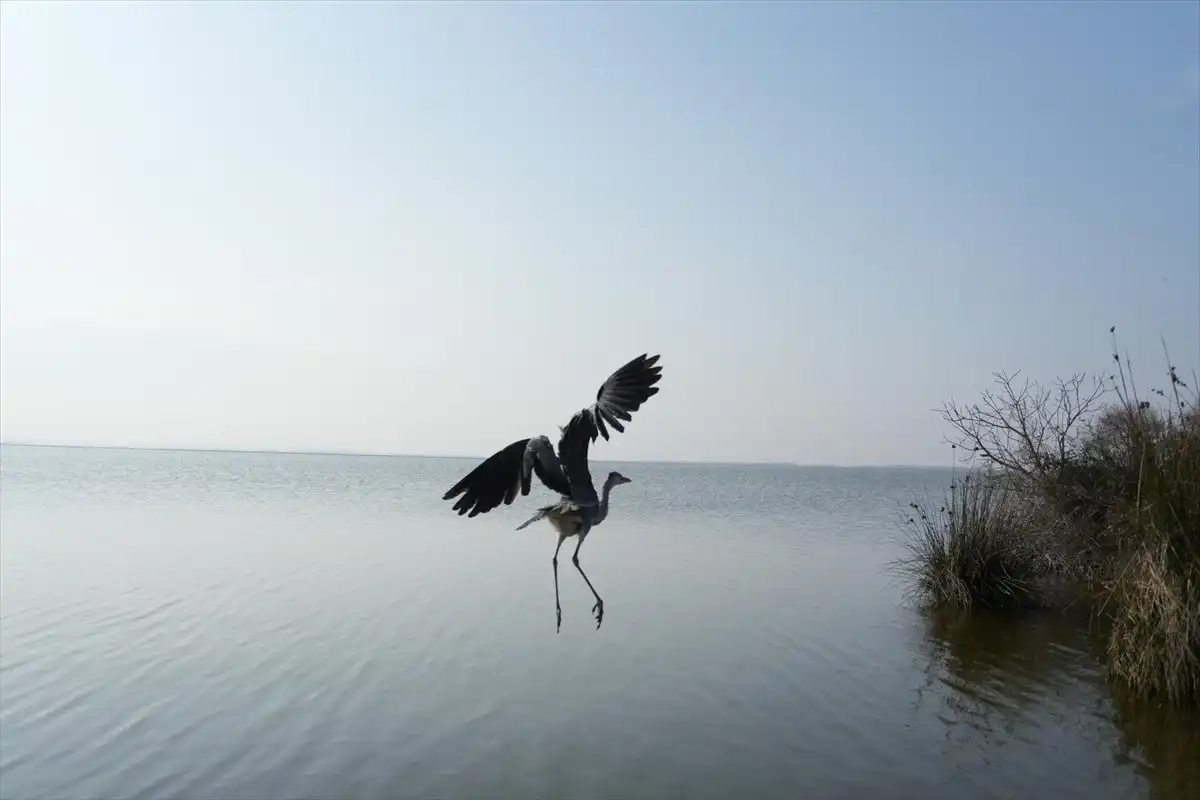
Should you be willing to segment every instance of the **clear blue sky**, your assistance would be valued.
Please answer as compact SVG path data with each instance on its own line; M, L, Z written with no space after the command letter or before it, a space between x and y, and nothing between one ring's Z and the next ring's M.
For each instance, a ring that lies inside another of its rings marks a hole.
M976 398L997 369L1021 369L1040 380L1079 370L1108 370L1108 327L1115 324L1146 386L1162 374L1161 335L1185 374L1200 367L1200 3L1064 3L331 4L5 2L0 15L0 433L8 440L162 446L306 449L481 455L524 435L555 431L617 365L644 351L663 353L663 389L598 456L611 459L768 460L839 464L948 463L937 407L946 397Z

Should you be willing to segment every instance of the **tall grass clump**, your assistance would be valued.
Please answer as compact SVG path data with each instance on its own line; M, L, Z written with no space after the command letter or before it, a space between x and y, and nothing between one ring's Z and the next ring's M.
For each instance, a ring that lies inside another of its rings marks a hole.
M955 609L986 608L997 609L1023 607L1035 604L1033 579L1038 571L1038 548L1031 546L1030 532L1035 522L1033 507L1003 482L991 476L970 474L951 485L943 503L912 502L902 524L905 555L893 563L893 569L908 580L907 593L910 599L929 607Z
M1196 396L1169 365L1169 390L1157 390L1159 403L1141 400L1124 363L1114 354L1120 370L1115 415L1123 424L1120 443L1127 458L1123 471L1128 480L1112 523L1123 530L1121 567L1110 582L1108 612L1113 620L1107 649L1111 673L1142 694L1158 695L1173 703L1200 703L1200 407Z

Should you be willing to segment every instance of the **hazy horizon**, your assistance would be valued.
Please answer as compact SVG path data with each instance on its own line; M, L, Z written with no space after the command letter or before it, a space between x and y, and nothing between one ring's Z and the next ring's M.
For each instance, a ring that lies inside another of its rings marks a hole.
M19 447L174 452L195 453L361 457L372 458L420 458L470 460L485 458L492 453L456 454L443 454L333 450L290 450L160 446L128 446L105 444L62 443L0 439L0 446ZM896 469L900 468L929 469L965 467L965 461L953 465L888 463L866 464L808 463L777 461L738 461L598 458L594 460L610 463L687 466L780 466L801 468L860 469Z
M1200 368L1200 11L1197 3L1011 4L796 3L792 4L88 4L4 2L0 16L0 439L48 444L173 449L485 456L517 438L556 431L614 369L640 353L662 354L662 391L592 455L600 461L950 467L940 404L976 398L1002 369L1045 381L1079 371L1108 373L1113 324L1144 388L1161 384L1163 337L1182 376Z

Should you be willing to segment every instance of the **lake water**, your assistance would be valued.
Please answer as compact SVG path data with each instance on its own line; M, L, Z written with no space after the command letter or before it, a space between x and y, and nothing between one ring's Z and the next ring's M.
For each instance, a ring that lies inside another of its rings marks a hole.
M613 512L581 549L581 563L605 601L603 625L596 630L590 593L569 560L569 542L560 561L563 627L556 635L551 557L556 537L547 523L512 531L549 493L542 488L508 508L472 519L457 517L439 496L476 462L472 460L0 447L0 796L14 800L85 798L859 798L1196 797L1200 739L1196 717L1112 697L1083 620L1049 612L1026 618L940 619L901 604L901 587L883 571L897 554L897 508L917 493L941 493L950 470L621 464L633 482L614 491Z

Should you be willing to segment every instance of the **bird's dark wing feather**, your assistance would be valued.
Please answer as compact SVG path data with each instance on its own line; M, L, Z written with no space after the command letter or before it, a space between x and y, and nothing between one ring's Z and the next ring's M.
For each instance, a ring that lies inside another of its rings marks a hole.
M546 469L539 458L534 458L533 463L533 471L544 485L552 491L566 497L571 497L571 488L569 482L565 481L563 476L553 470Z
M592 505L598 502L587 462L589 446L601 435L606 441L610 438L606 423L619 432L625 431L621 421L630 422L632 413L660 390L655 384L661 379L661 367L656 365L660 357L643 354L625 364L609 376L598 390L595 403L577 412L562 430L558 446L559 459L570 481L572 499L583 505Z
M448 500L460 494L461 498L454 504L453 509L461 515L466 514L470 517L493 510L501 504L510 505L518 494L528 495L530 488L530 475L523 472L523 460L529 438L516 441L487 458L445 493L442 500Z
M596 401L590 409L599 433L606 441L610 437L605 426L606 422L619 432L624 432L624 427L620 421L630 421L632 413L637 410L651 397L660 391L655 384L660 380L662 367L656 365L660 355L649 357L643 354L624 365L608 377L597 392ZM596 435L592 432L591 439L595 442Z
M559 459L569 479L570 497L580 505L589 506L599 502L588 465L588 452L590 443L596 438L596 428L587 409L574 414L564 428L558 446Z

